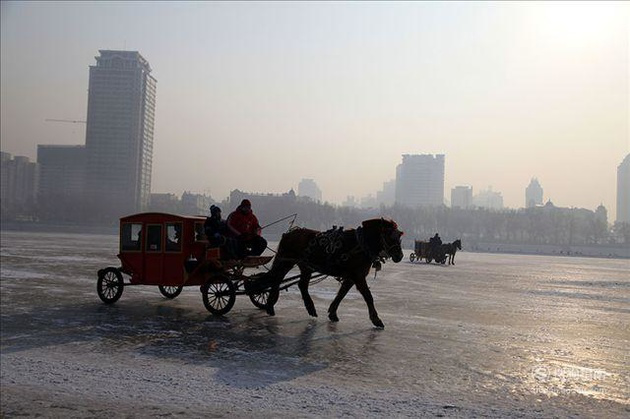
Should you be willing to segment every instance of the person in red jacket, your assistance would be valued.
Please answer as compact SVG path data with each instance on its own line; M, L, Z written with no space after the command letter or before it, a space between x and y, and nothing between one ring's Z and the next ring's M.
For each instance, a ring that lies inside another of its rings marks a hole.
M252 213L251 202L247 199L243 199L240 205L227 217L227 225L232 235L236 238L238 245L238 252L240 257L253 256L258 256L263 253L267 246L267 241L261 235L261 227L256 216Z

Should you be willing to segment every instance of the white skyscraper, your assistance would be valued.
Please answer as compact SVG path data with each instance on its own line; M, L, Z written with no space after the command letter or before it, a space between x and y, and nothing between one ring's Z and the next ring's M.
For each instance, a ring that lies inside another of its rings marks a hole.
M99 50L100 56L96 56L96 65L90 66L86 138L87 176L86 180L87 194L92 205L103 216L117 216L143 210L147 207L150 196L156 87L156 80L150 75L151 69L148 62L136 51Z
M444 204L444 173L445 155L432 155L428 154L416 155L404 154L402 163L397 167L395 200L397 204L410 207L431 206L439 206Z
M543 201L543 190L539 182L536 178L532 178L530 182L525 191L525 198L526 208L534 207L538 205L542 205Z
M618 167L617 172L617 210L616 221L621 222L630 223L630 155L629 153Z

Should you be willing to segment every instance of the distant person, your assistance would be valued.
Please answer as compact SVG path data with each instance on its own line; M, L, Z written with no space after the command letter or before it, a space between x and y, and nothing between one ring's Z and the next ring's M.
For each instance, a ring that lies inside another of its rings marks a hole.
M251 202L247 199L243 199L240 205L227 217L227 225L230 232L237 241L237 255L242 258L248 256L260 256L267 247L267 241L261 235L261 227L256 216L254 214L251 207Z
M438 249L437 248L442 245L442 241L438 233L436 233L429 241L432 250Z
M229 230L226 221L222 219L221 208L213 204L210 208L211 215L207 217L204 223L204 232L211 247L220 247L222 250L222 258L235 258L235 248L234 239L229 239Z

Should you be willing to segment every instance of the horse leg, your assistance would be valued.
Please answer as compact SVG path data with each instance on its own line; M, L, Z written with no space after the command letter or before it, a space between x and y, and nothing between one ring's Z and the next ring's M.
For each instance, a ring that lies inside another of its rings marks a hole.
M266 311L268 315L273 316L275 315L274 305L276 304L279 298L279 289L283 279L295 264L290 262L280 263L274 262L270 270L264 275L270 278L270 291L266 307Z
M337 315L337 310L340 303L354 284L353 280L348 279L344 279L337 294L335 298L331 304L328 310L328 316L331 321L336 322L340 321Z
M278 282L273 284L270 291L267 302L266 309L267 314L271 316L275 316L275 311L274 306L277 302L279 298L279 289L280 283Z
M370 319L375 326L379 328L384 328L384 324L379 317L374 305L374 303L372 295L367 284L366 278L365 277L355 281L355 285L363 297L368 307L369 315Z
M298 286L300 290L304 304L309 315L313 317L317 317L316 309L313 301L308 291L308 289L312 273L312 271L305 268L300 268L300 279L298 283Z

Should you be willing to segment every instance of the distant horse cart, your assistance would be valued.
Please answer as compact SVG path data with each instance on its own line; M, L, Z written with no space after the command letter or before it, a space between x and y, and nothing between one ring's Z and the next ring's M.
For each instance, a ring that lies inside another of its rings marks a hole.
M414 241L414 252L411 253L409 257L411 262L423 260L427 263L434 261L437 263L445 264L448 260L449 264L454 264L454 257L458 249L461 250L461 240L459 238L453 242L436 246L432 246L430 242L417 240Z

